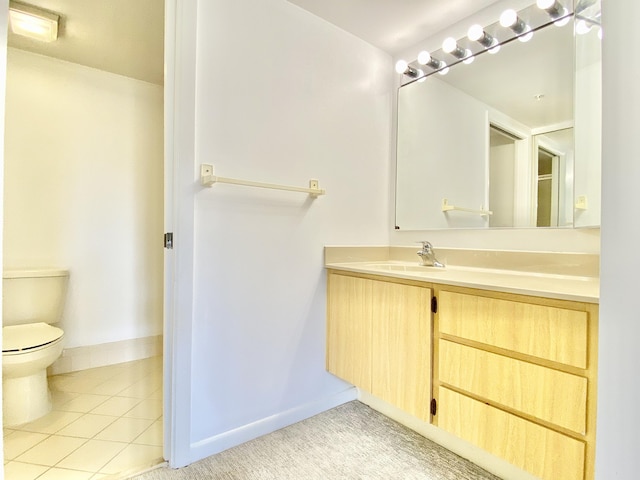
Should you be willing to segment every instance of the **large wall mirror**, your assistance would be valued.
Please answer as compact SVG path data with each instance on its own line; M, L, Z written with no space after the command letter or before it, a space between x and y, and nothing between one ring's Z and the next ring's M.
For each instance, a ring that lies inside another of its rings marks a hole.
M484 27L485 45L464 37L425 58L407 65L403 78L405 82L398 92L397 177L396 194L396 230L416 230L448 228L549 227L598 226L600 221L600 131L601 107L600 4L593 0L579 1L574 9L570 1L541 2L550 6L546 11L535 4L517 13L517 21L528 30L519 31L498 22ZM499 51L489 49L500 42ZM521 41L530 29L527 41Z

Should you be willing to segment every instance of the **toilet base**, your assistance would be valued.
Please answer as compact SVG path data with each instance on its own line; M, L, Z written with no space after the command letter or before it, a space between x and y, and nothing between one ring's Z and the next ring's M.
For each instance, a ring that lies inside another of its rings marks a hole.
M3 378L2 386L3 388L3 423L5 427L17 425L30 422L49 413L52 409L51 395L48 388L46 368L31 375L14 378Z

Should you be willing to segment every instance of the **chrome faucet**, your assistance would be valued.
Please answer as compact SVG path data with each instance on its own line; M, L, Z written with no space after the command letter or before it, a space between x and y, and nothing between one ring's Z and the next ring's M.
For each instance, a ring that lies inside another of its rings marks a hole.
M421 259L421 266L430 266L443 268L445 265L437 260L434 253L433 247L430 242L426 241L422 241L422 249L416 253Z

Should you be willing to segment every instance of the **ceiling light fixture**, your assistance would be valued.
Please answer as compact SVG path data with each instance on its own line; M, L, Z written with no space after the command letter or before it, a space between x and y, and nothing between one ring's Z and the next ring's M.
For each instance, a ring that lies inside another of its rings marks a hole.
M472 54L471 50L462 48L458 45L456 40L452 37L448 37L443 41L442 46L442 50L446 53L450 54L455 57L462 60L464 64L469 64L473 62L475 58Z
M537 0L536 4L538 8L546 11L557 26L564 26L570 21L570 17L566 8L556 0Z
M52 42L56 40L58 36L59 15L44 11L38 8L12 1L10 1L9 16L11 29L13 33L44 42Z
M441 75L445 75L449 72L449 68L446 62L437 59L433 57L426 51L421 51L418 56L418 63L422 65L426 65L435 70Z
M467 36L470 41L474 41L479 43L487 49L490 54L496 54L500 49L500 45L498 44L498 40L486 32L484 30L482 26L478 24L473 24L468 30Z
M437 71L447 65L443 62L433 57L426 51L421 51L418 55L417 60L419 64L427 66Z
M501 14L499 22L502 27L509 28L516 34L521 42L527 42L532 38L533 34L529 25L526 24L523 20L519 18L515 10L508 9Z
M409 65L407 61L400 59L402 60L398 60L395 66L395 69L397 73L406 75L412 78L416 78L420 75L421 71Z

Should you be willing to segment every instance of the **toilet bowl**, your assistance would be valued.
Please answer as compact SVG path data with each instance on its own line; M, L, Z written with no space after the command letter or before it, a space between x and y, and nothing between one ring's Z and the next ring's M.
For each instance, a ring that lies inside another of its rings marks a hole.
M2 339L3 409L3 421L5 426L16 425L33 421L51 411L52 405L47 380L46 369L62 354L64 331L52 325L60 320L64 302L69 271L57 269L31 269L3 271L3 335Z

